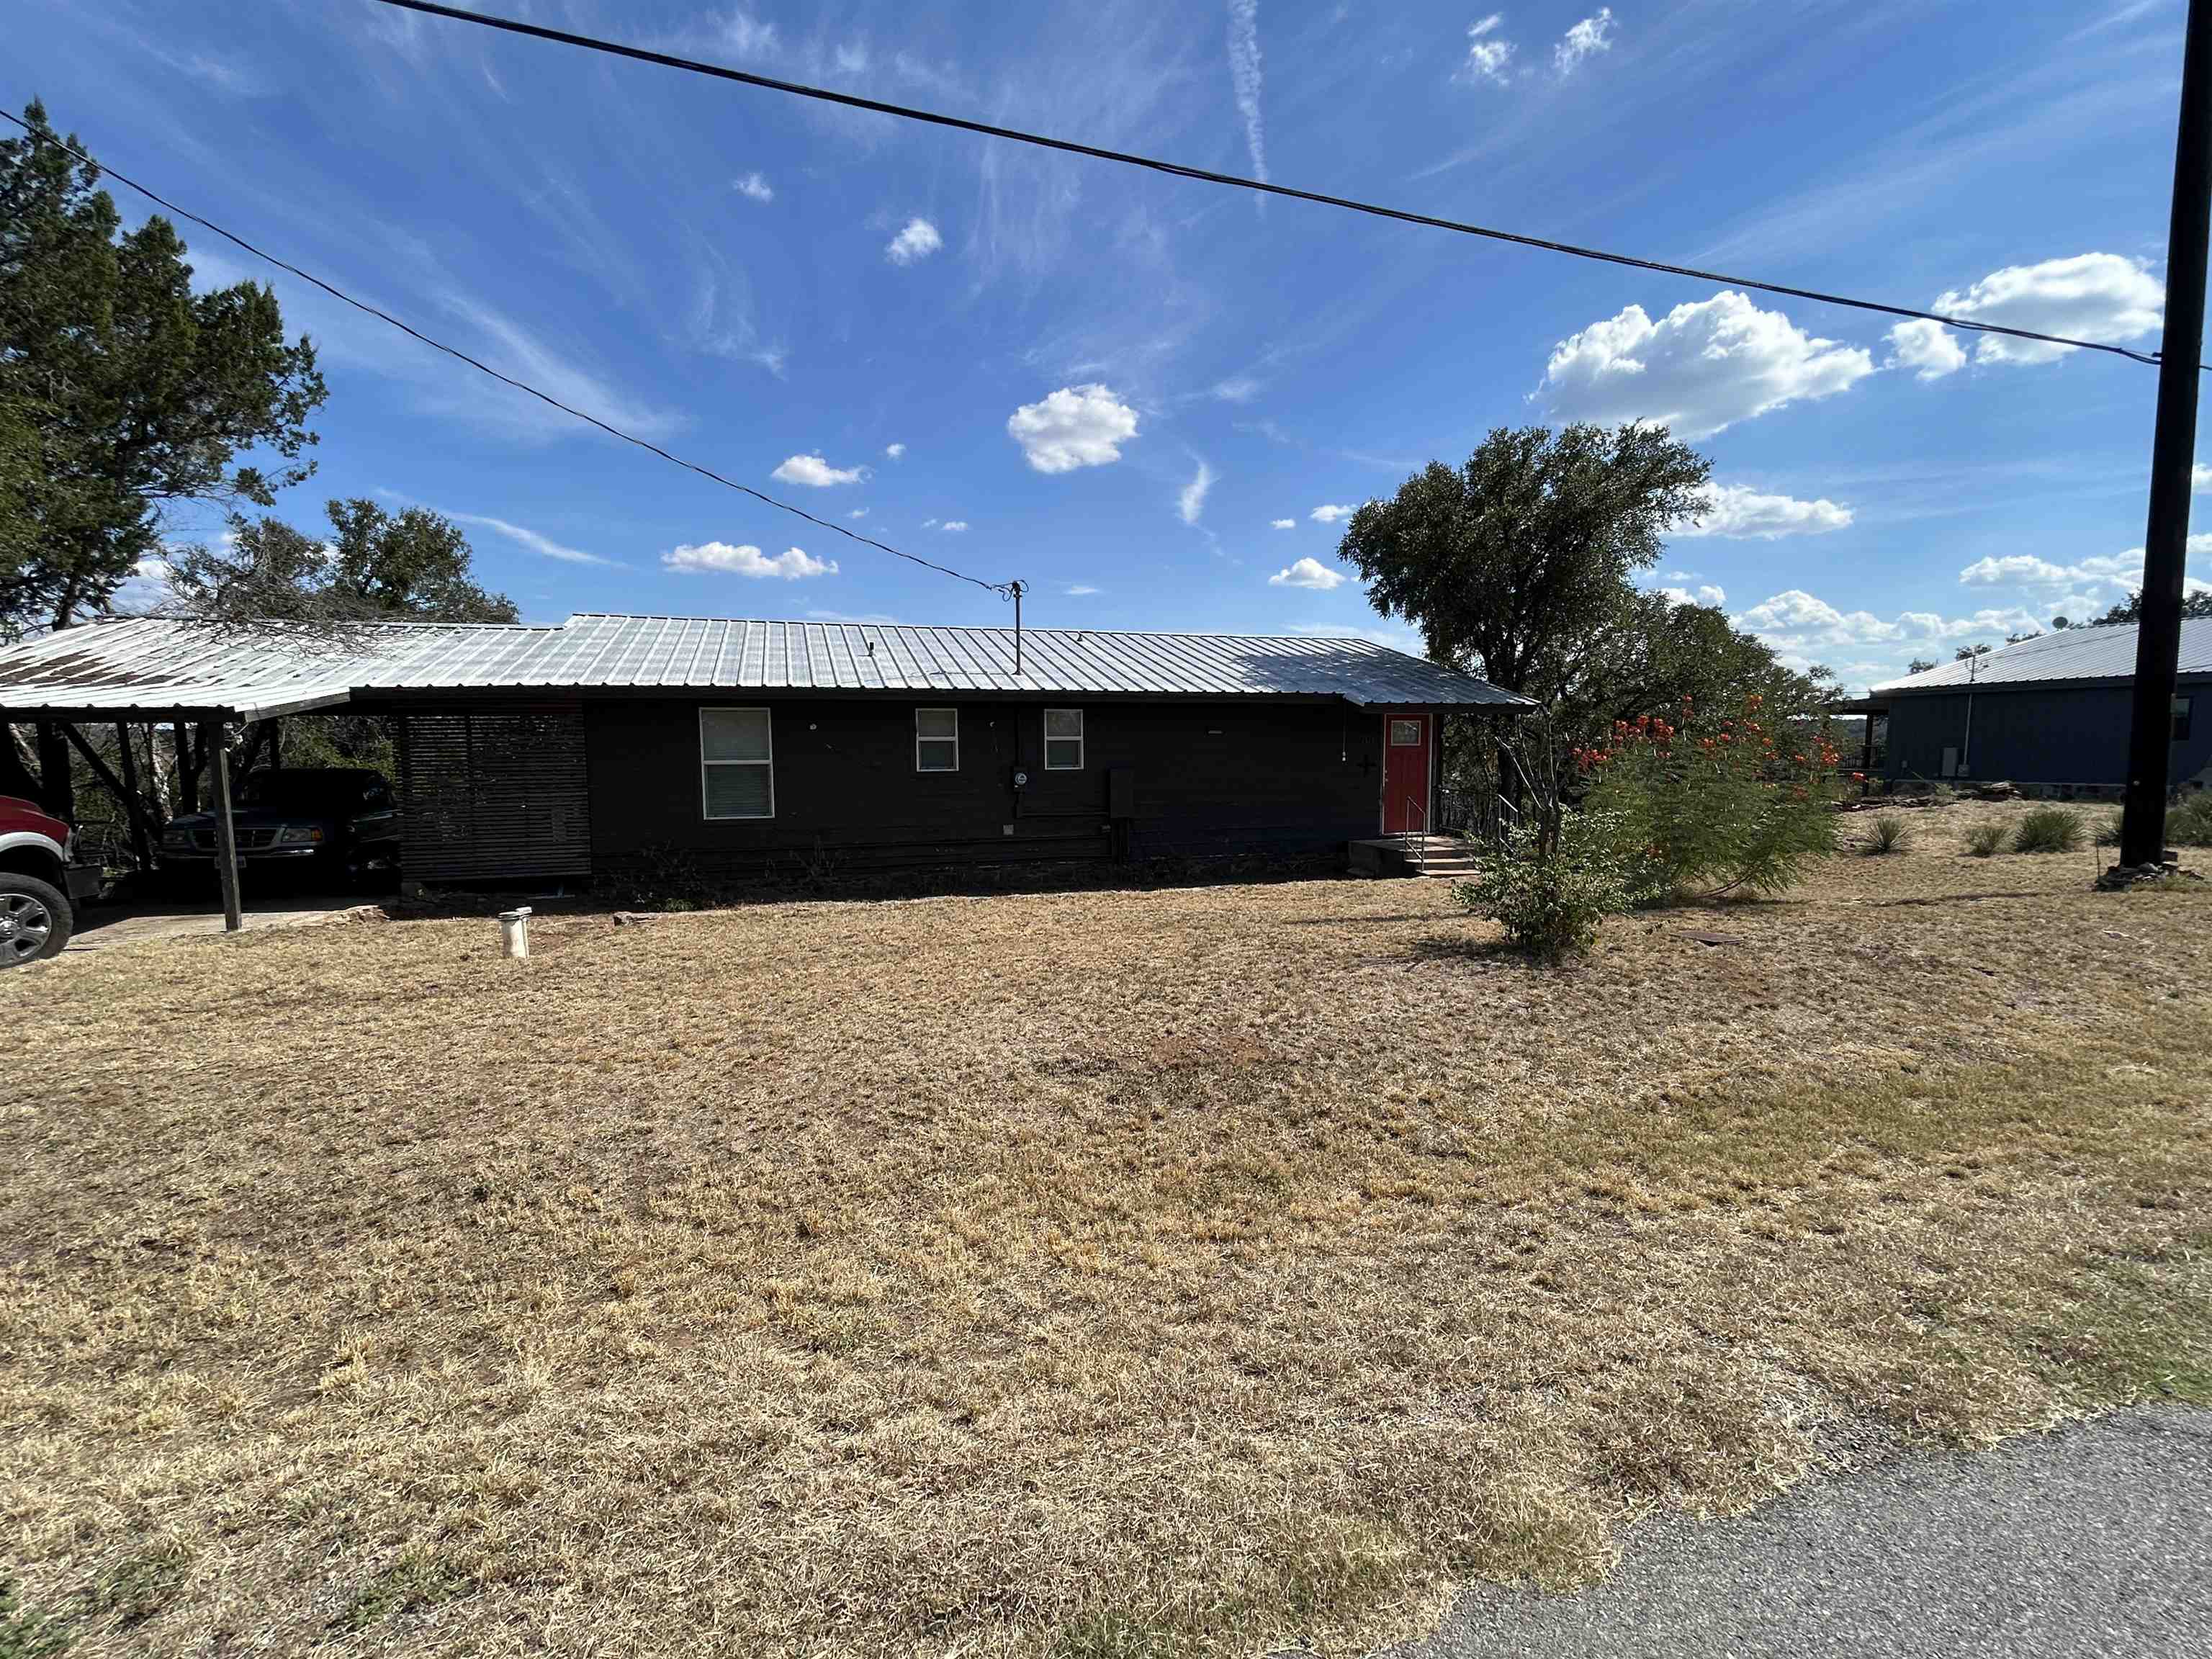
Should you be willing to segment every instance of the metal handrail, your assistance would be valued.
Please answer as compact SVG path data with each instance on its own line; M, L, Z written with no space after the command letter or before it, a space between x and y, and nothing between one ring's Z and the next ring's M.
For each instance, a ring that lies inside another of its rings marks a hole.
M1413 814L1418 811L1422 828L1419 834L1418 848L1414 860L1420 872L1425 878L1427 874L1428 831L1429 814L1425 802L1410 795L1407 799L1409 823L1413 823ZM1409 830L1406 838L1413 837L1414 832Z

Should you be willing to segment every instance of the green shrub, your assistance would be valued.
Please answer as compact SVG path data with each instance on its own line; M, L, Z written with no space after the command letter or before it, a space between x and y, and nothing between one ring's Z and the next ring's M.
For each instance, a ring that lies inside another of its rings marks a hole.
M1966 832L1965 838L1966 849L1972 856L1987 858L2004 851L2009 838L2009 827L2002 821L1991 819L1976 824Z
M2094 835L2095 844L2100 847L2117 847L2121 843L2123 814L2116 811L2108 815L2100 822Z
M1576 764L1593 779L1584 805L1619 835L1616 845L1636 904L1661 902L1697 891L1712 896L1741 888L1767 895L1796 885L1812 860L1835 849L1834 805L1841 792L1838 752L1825 733L1770 730L1756 695L1729 717L1696 716L1686 702L1678 725L1656 715L1617 723L1605 747L1572 751Z
M1908 821L1901 813L1884 812L1875 816L1869 827L1869 839L1863 848L1868 854L1879 855L1901 852L1910 846L1913 832Z
M1527 823L1510 830L1498 848L1479 859L1475 878L1454 887L1462 907L1499 922L1513 948L1542 961L1555 962L1594 945L1603 916L1626 909L1630 896L1627 873L1619 851L1623 827L1601 813L1586 811L1565 813L1555 841L1548 842L1536 823Z
M2168 846L2212 847L2212 792L2198 790L2191 793L2179 803L2169 807L2166 816L2164 838ZM2114 842L2118 841L2116 816Z
M63 1653L70 1644L69 1633L57 1620L32 1612L22 1605L15 1582L0 1577L0 1659L46 1659Z
M2023 854L2065 853L2081 849L2085 841L2081 818L2062 806L2046 805L2032 809L2020 820L2014 839L2014 850Z

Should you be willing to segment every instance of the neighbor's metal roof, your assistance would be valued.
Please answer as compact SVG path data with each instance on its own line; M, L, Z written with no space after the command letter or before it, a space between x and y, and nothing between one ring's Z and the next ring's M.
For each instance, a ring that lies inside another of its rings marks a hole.
M435 690L632 689L1018 693L1153 697L1331 696L1358 704L1524 705L1528 701L1480 680L1361 639L1024 629L1022 673L1014 674L1012 629L577 614L560 627L379 623L324 642L276 630L220 629L185 622L143 618L73 629L0 651L0 709L114 714L134 710L221 709L250 719L343 702L358 694Z
M2078 626L2003 647L1982 658L1970 674L1968 663L1961 659L1872 687L1873 693L1934 690L1985 687L2055 681L2131 680L2135 669L2138 629L2133 625ZM2212 618L2197 618L2182 622L2179 673L2212 674Z

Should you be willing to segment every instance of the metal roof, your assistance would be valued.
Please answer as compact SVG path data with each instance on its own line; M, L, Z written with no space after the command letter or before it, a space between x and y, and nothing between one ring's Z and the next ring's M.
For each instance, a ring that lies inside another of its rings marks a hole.
M662 690L1015 694L1218 699L1251 696L1334 697L1358 705L1527 706L1528 701L1476 678L1361 639L1024 629L1020 675L1014 673L1012 629L692 618L582 613L557 626L369 623L322 640L278 626L225 626L155 618L98 623L0 649L0 710L106 718L136 711L217 710L252 719L396 693L509 690Z
M1966 689L2059 681L2130 681L2133 678L2137 646L2137 627L2117 625L2077 627L2057 631L1996 650L1979 659L1976 666L1960 659L1872 687L1874 695ZM2196 618L2182 622L2179 671L2183 674L2212 674L2212 618Z

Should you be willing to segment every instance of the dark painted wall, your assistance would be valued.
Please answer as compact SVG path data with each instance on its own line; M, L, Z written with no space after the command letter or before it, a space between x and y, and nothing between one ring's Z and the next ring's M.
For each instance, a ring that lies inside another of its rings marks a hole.
M594 702L586 706L594 869L617 871L647 848L678 848L706 867L741 871L827 854L841 866L1111 857L1107 789L1112 769L1133 769L1135 806L1129 854L1139 858L1261 852L1286 855L1338 855L1346 842L1379 832L1382 712L1319 704L1058 703L1085 708L1086 750L1082 771L1043 770L1042 703L946 702L960 709L961 769L951 775L915 771L913 703L833 699L740 701L724 696L708 702L647 700ZM768 820L708 821L702 811L697 710L702 707L768 707L772 712L776 816ZM1011 780L1017 769L1030 777L1018 798Z
M1941 780L1944 748L1966 746L1971 778L2040 786L2118 789L2124 786L2131 690L2122 686L1984 689L1973 693L1971 744L1966 744L1967 696L1965 691L1899 695L1889 715L1884 776ZM2191 698L2190 736L2172 747L2170 774L2179 787L2212 767L2212 681L2184 681L2179 694Z

